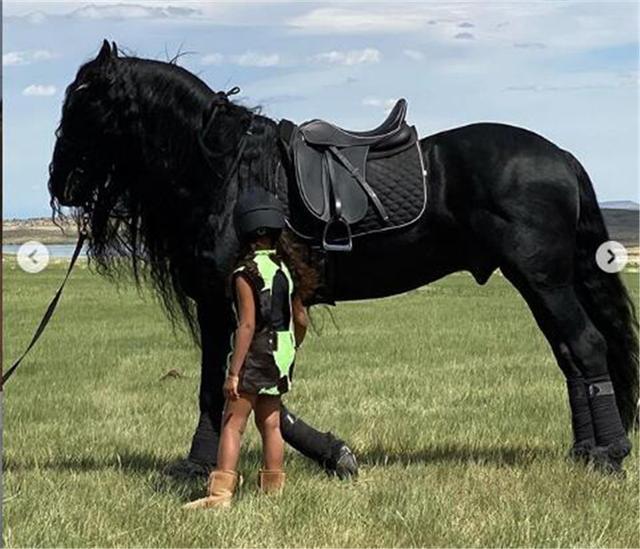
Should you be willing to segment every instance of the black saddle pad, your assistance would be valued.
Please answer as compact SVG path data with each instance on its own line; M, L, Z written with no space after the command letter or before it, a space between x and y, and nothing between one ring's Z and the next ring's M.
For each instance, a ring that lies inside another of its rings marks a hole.
M409 146L397 150L380 153L371 152L367 157L365 178L385 207L389 217L388 222L382 221L370 202L367 211L361 220L351 225L352 237L357 237L405 227L417 221L425 210L427 198L426 183L426 170L419 140ZM277 194L285 208L290 228L301 237L320 242L325 224L312 215L300 196L300 190L295 180L295 172L290 172L288 177L278 177Z

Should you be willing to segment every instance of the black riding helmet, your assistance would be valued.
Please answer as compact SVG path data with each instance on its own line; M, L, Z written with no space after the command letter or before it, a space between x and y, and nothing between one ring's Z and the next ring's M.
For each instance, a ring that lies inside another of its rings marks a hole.
M236 230L239 237L242 238L254 233L261 229L271 230L279 232L285 227L285 219L284 210L281 203L276 196L260 187L255 187L244 191L239 196L234 212L234 218Z

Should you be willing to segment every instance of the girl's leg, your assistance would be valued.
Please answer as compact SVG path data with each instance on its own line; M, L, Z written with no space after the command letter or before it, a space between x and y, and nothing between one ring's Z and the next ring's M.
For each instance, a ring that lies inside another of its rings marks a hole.
M280 429L280 396L259 395L255 402L255 419L256 425L261 435L263 443L263 467L267 470L281 470L283 466L284 454L284 443Z
M239 458L241 441L248 419L256 400L256 395L252 395L241 393L237 400L227 400L225 405L222 429L217 459L217 468L221 470L232 471L236 470Z

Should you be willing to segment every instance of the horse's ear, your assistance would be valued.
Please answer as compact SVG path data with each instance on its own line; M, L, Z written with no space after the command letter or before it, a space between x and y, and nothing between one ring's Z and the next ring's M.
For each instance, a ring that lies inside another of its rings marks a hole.
M117 45L115 41L112 41L112 53L113 57L118 57L118 49Z
M111 58L112 54L111 48L108 41L105 39L103 42L102 46L96 60L100 62L103 62Z

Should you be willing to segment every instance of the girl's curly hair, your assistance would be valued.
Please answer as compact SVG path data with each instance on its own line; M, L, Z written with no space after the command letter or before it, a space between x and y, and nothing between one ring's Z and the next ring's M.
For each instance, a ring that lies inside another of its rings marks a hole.
M275 241L275 253L270 256L278 265L284 263L290 271L294 285L294 293L298 295L304 304L314 295L319 285L319 278L317 272L305 260L305 251L303 247L294 241L288 231L282 230ZM257 247L255 239L249 239L241 246L238 265L245 267L252 277L260 277L254 261L253 261Z

